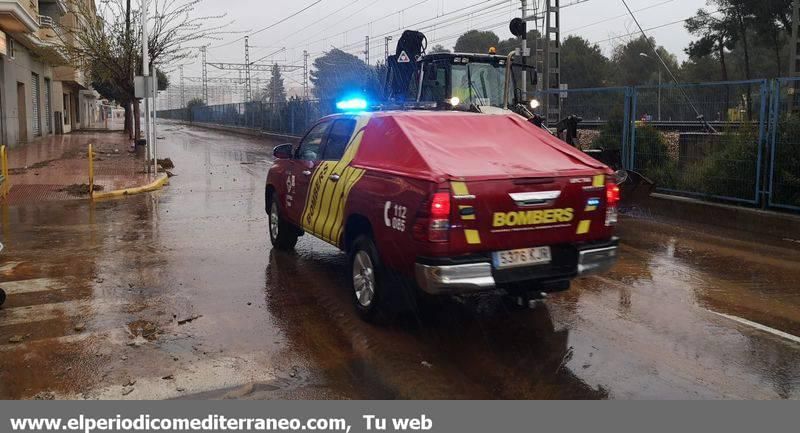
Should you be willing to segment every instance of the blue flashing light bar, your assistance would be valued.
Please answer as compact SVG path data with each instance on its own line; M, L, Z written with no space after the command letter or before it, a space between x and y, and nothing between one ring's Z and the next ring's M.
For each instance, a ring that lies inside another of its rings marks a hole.
M336 103L336 109L343 111L357 111L366 110L368 106L367 101L362 98L353 98L340 101Z

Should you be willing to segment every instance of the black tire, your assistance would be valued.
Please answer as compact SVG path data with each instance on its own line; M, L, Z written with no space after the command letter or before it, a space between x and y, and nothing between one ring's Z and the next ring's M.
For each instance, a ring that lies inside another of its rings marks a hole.
M269 204L268 221L268 227L271 242L274 248L284 251L292 251L296 245L298 238L298 230L282 216L280 206L277 200L272 199Z
M387 295L386 272L382 264L375 244L371 237L362 234L353 242L349 257L352 285L352 299L357 312L362 319L368 322L376 322L385 312L385 302Z

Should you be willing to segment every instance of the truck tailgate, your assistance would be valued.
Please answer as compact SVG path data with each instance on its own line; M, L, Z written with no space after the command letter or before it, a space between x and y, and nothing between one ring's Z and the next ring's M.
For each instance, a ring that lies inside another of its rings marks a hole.
M537 177L478 181L451 181L450 186L453 199L453 228L450 238L450 244L453 251L478 252L490 252L549 245L572 244L608 238L611 234L611 228L605 225L606 195L605 188L606 176L597 170L586 174L546 178Z

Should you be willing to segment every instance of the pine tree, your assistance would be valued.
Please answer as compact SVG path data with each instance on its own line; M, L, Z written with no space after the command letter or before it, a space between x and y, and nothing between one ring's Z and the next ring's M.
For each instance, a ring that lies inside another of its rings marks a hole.
M274 64L271 72L271 76L267 86L260 99L263 101L271 103L285 103L287 96L280 67L278 64Z

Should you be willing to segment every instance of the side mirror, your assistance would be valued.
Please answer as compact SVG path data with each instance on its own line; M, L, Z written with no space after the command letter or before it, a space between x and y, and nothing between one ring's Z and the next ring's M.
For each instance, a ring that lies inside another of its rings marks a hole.
M273 150L273 156L277 159L292 159L292 154L293 144L282 144L277 146Z

